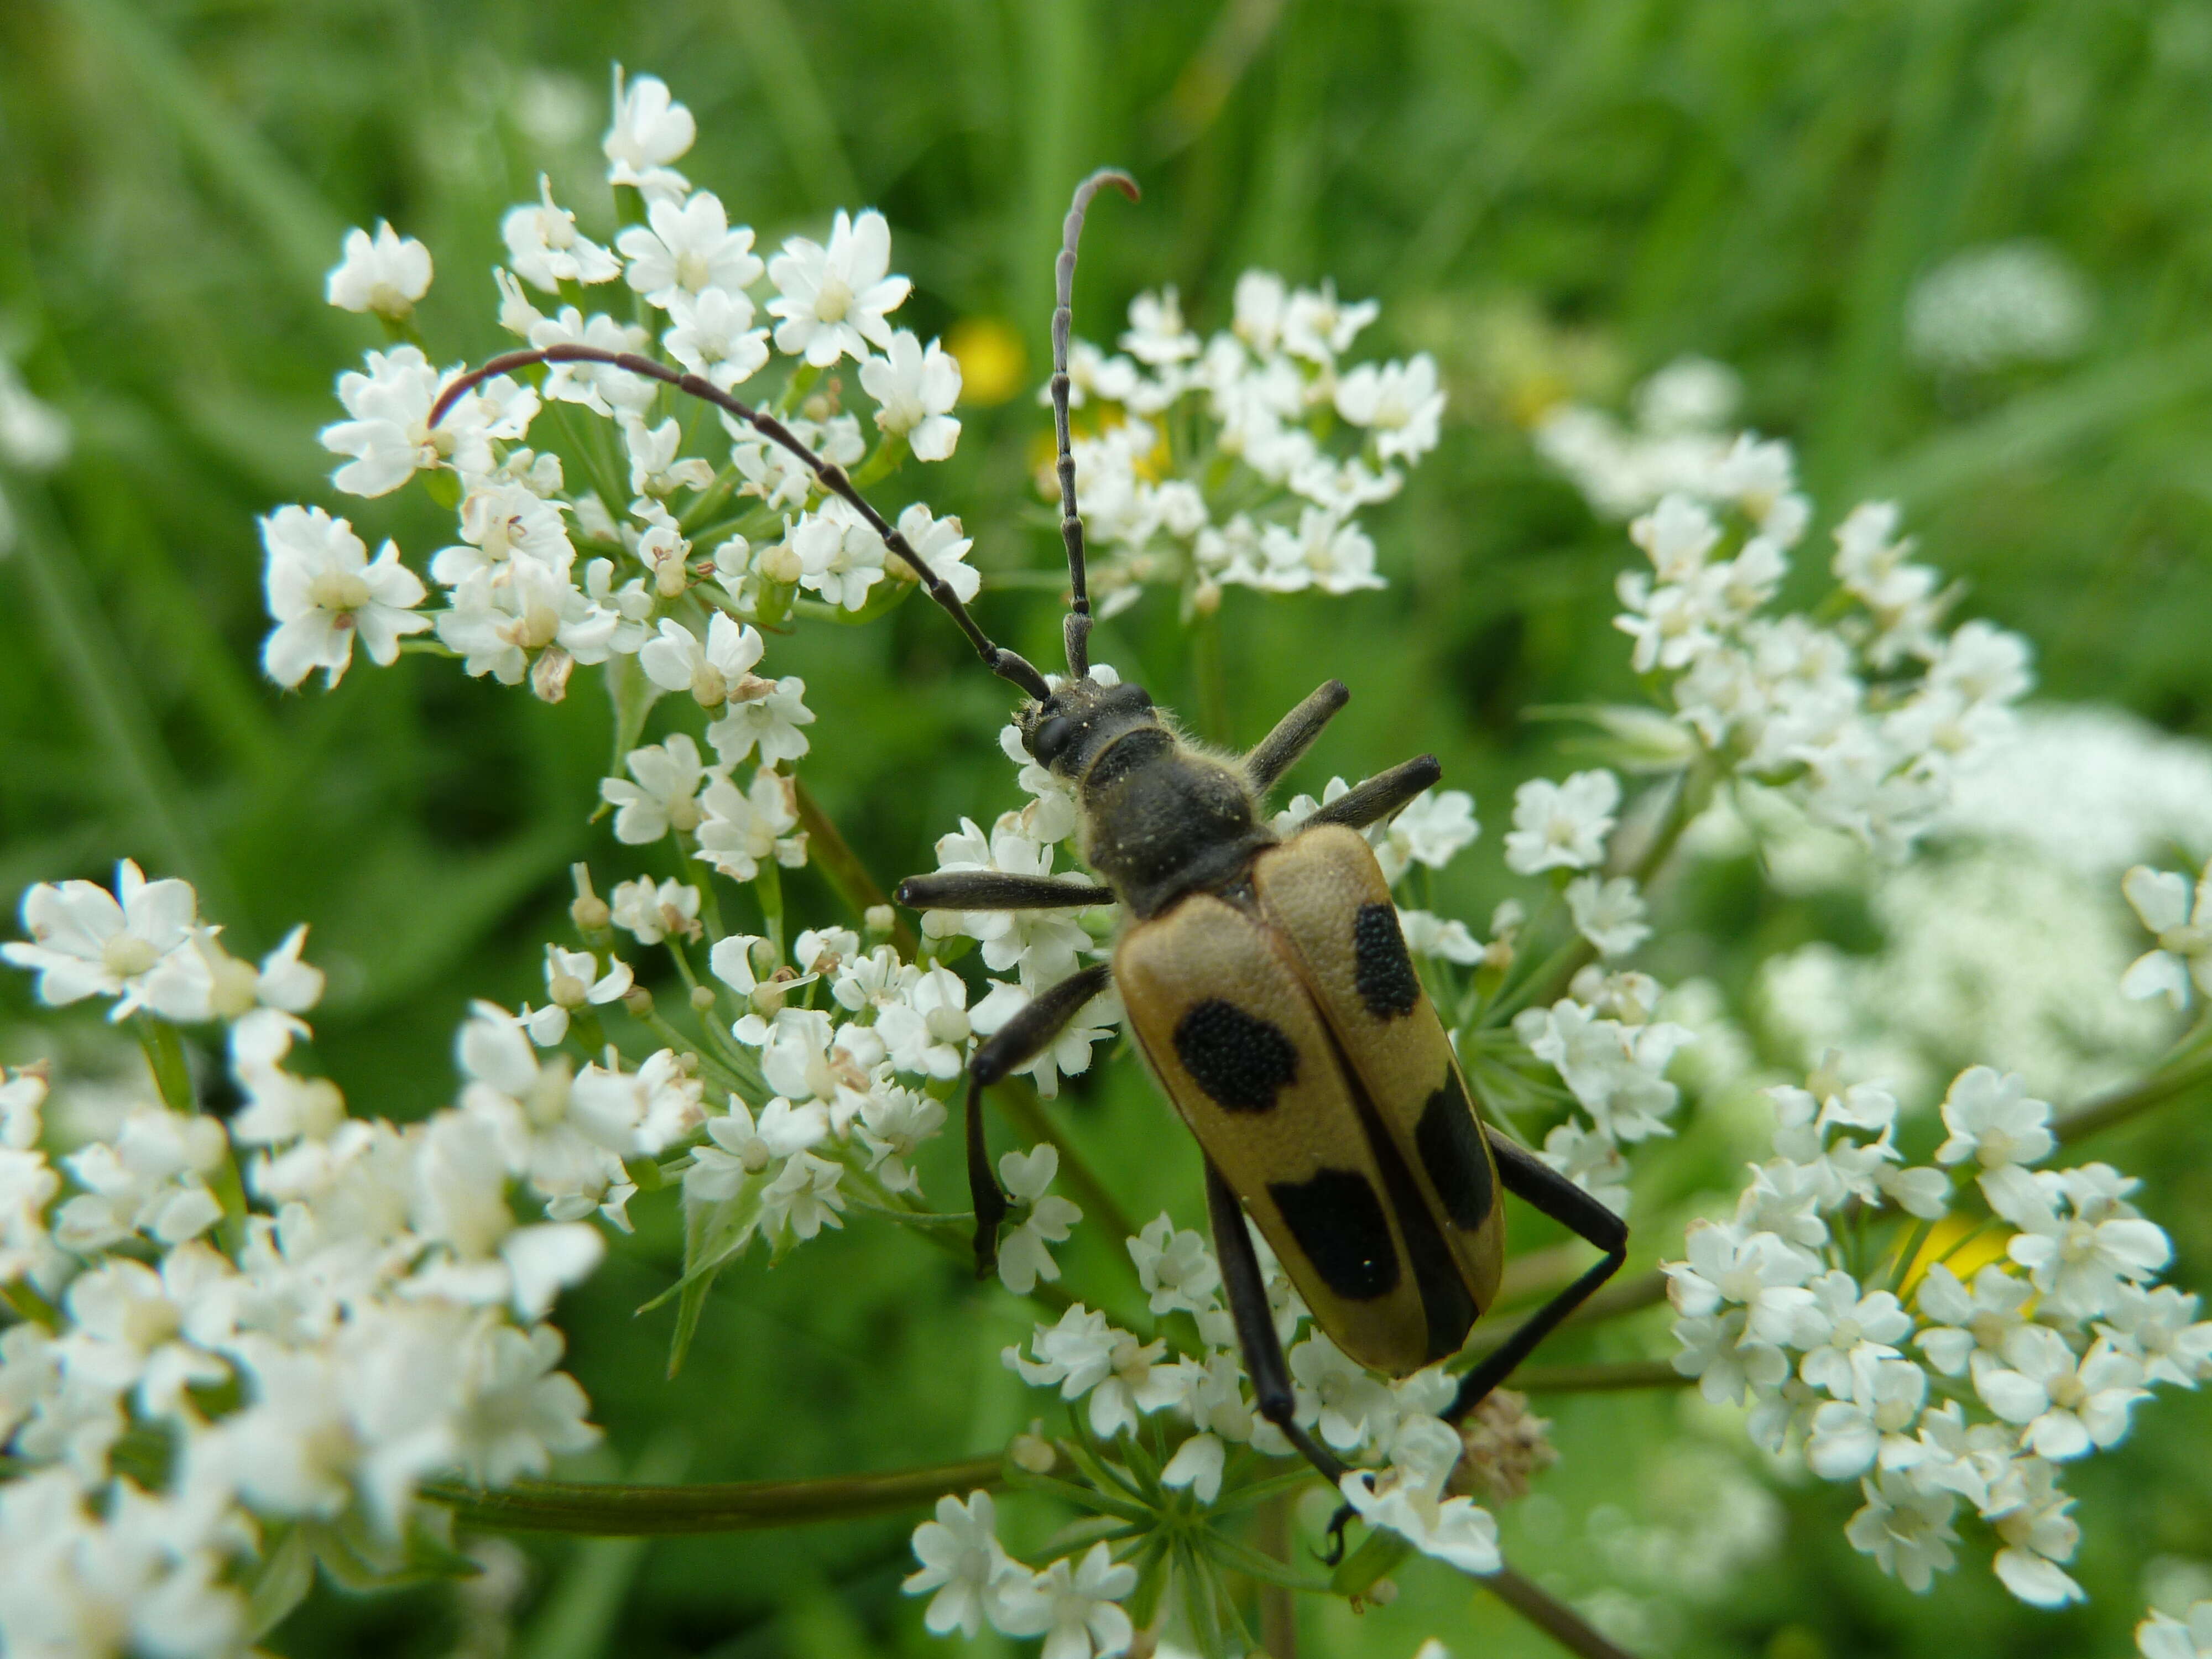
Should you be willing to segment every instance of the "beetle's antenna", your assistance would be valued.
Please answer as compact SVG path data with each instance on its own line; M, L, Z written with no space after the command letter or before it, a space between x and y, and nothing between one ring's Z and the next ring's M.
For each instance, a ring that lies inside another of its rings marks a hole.
M1074 679L1089 674L1087 641L1093 621L1087 588L1083 526L1078 510L1069 417L1070 383L1068 370L1073 279L1079 240L1090 202L1100 189L1110 184L1133 202L1140 198L1138 185L1127 173L1109 167L1094 173L1078 185L1064 223L1063 245L1056 261L1056 303L1051 329L1054 373L1050 383L1057 442L1057 468L1063 514L1061 528L1068 561L1072 599L1064 629L1068 670Z
M661 382L710 404L749 425L794 455L811 471L824 489L841 497L854 507L890 550L904 562L932 599L950 614L992 672L1040 702L1050 694L1043 676L1023 657L993 642L951 587L915 552L905 538L860 493L842 467L809 449L781 421L746 404L703 378L635 354L575 344L561 344L503 353L446 386L430 412L428 426L434 429L459 399L489 378L532 365L580 362L600 364Z

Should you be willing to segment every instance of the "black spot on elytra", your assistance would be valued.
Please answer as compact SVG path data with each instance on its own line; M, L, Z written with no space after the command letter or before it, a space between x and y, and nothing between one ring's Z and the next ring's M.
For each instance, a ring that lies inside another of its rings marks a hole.
M1482 1135L1455 1068L1451 1068L1443 1085L1430 1096L1414 1135L1422 1164L1453 1222L1463 1230L1473 1231L1486 1218L1493 1205L1494 1182Z
M1223 1107L1237 1111L1266 1111L1274 1107L1279 1090L1296 1079L1298 1058L1294 1045L1279 1027L1219 998L1198 1001L1180 1018L1172 1040L1183 1066L1209 1097Z
M1297 1244L1330 1291L1350 1301L1369 1301L1389 1294L1399 1283L1400 1266L1382 1202L1370 1182L1357 1171L1326 1168L1304 1182L1269 1182L1268 1189Z
M1386 1019L1409 1014L1419 999L1420 988L1393 906L1384 902L1359 906L1353 921L1355 988L1366 1009L1376 1018Z

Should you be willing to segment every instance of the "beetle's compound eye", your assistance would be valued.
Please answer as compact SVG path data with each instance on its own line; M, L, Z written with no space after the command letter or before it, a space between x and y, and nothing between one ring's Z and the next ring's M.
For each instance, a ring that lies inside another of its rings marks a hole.
M1062 755L1080 728L1077 722L1064 715L1054 715L1039 723L1030 736L1029 745L1032 755L1040 764L1050 769Z

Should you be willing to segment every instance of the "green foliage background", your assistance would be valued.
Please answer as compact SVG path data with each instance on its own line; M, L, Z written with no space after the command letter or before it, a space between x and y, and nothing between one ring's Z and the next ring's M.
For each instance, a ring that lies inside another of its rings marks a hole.
M1684 350L1743 371L1751 424L1797 441L1824 530L1856 498L1899 495L1932 560L1972 584L1972 606L2036 641L2046 696L2119 702L2177 730L2212 737L2212 7L2196 0L886 0L803 6L781 0L15 0L0 9L0 321L27 382L76 423L77 454L51 481L5 480L25 532L0 581L0 889L102 871L119 854L194 880L238 947L265 948L301 917L333 977L318 1052L359 1111L416 1116L451 1093L450 1037L468 997L528 995L545 938L563 936L568 862L612 847L584 817L605 756L606 709L590 696L550 708L423 658L293 697L259 679L258 512L319 500L419 556L448 538L419 494L366 505L332 499L314 435L373 326L321 303L343 228L385 217L431 245L440 272L422 323L446 361L498 349L490 281L499 215L545 171L605 229L598 143L609 61L664 75L701 123L687 171L773 242L845 204L884 209L924 336L969 317L1011 319L1039 376L1058 224L1072 179L1101 161L1132 166L1148 196L1093 216L1077 327L1103 339L1136 288L1173 281L1205 330L1251 263L1385 301L1370 349L1434 349L1455 394L1444 447L1374 521L1390 590L1345 601L1231 594L1222 613L1229 739L1249 740L1327 672L1355 695L1297 781L1308 787L1433 748L1496 830L1515 781L1558 758L1523 707L1629 692L1625 647L1606 623L1626 543L1536 461L1512 415L1545 383L1603 398ZM678 1465L690 1479L773 1479L884 1468L996 1448L1036 1406L997 1361L1026 1314L911 1241L858 1221L777 1268L726 1274L683 1376L661 1378L666 1316L629 1313L669 1279L678 1241L648 1226L561 1314L611 1448L599 1472ZM2212 1413L2171 1397L2142 1413L2130 1446L2079 1473L2089 1607L2054 1618L2013 1604L1975 1560L1914 1599L1843 1544L1847 1492L1790 1490L1773 1555L1714 1605L1686 1605L1673 1645L1683 1656L2122 1652L2152 1556L2212 1557ZM896 1590L909 1521L730 1539L540 1546L520 1640L526 1655L836 1655L937 1651ZM775 647L822 717L805 775L880 878L929 866L933 837L1016 800L994 738L1007 702L937 616L910 604L885 628L809 630ZM1913 279L1960 247L2027 234L2063 249L2099 295L2089 348L2067 367L1944 382L1906 361L1902 307ZM1694 1540L1700 1495L1650 1473L1686 1420L1672 1394L1547 1401L1563 1451L1545 1527L1509 1516L1508 1554L1567 1595L1606 1583L1581 1528L1594 1505L1674 1513ZM967 520L986 572L1048 568L1054 544L1028 477L1045 422L1026 395L966 418L958 458L915 487ZM1065 1109L1133 1213L1198 1216L1197 1165L1132 1061ZM1403 1656L1435 1633L1459 1653L1540 1654L1544 1641L1461 1579L1409 1571L1403 1600L1362 1619L1317 1608L1310 1652ZM2202 1128L2171 1113L2094 1148L2153 1179L2147 1207L2176 1232L2184 1285L2212 1283L2212 1194ZM456 1639L444 1589L364 1601L324 1589L272 1644L283 1654L434 1654ZM1844 924L1724 892L1668 970L1741 982L1754 952ZM1097 653L1188 705L1192 659L1164 597L1104 629ZM1729 1182L1737 1148L1693 1127L1653 1211ZM1045 661L1057 620L1041 591L986 594L988 622ZM1480 921L1497 896L1492 838L1440 883L1444 908ZM1662 1352L1662 1315L1583 1340L1595 1358ZM1093 1227L1068 1261L1079 1283L1124 1284Z

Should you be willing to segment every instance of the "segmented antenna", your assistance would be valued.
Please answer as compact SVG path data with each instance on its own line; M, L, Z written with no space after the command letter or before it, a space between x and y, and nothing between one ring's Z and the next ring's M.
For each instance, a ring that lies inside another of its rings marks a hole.
M926 592L951 616L993 672L1041 702L1049 695L1049 687L1040 672L1018 653L992 642L951 588L918 556L905 538L854 487L842 468L812 451L778 419L748 404L698 375L678 371L653 359L576 343L515 350L495 357L446 386L429 413L428 426L434 430L459 398L494 376L532 365L580 362L599 364L661 382L715 406L789 451L811 471L824 489L847 501L884 543L915 574Z
M1063 514L1061 526L1069 568L1072 600L1064 630L1068 671L1073 679L1089 674L1087 641L1092 622L1087 582L1083 527L1078 509L1070 427L1068 357L1072 327L1073 286L1079 240L1089 204L1100 189L1110 184L1133 202L1139 199L1139 189L1128 173L1106 167L1092 173L1078 185L1064 222L1063 245L1056 261L1056 305L1052 321L1053 372L1050 385L1057 442L1057 466Z

